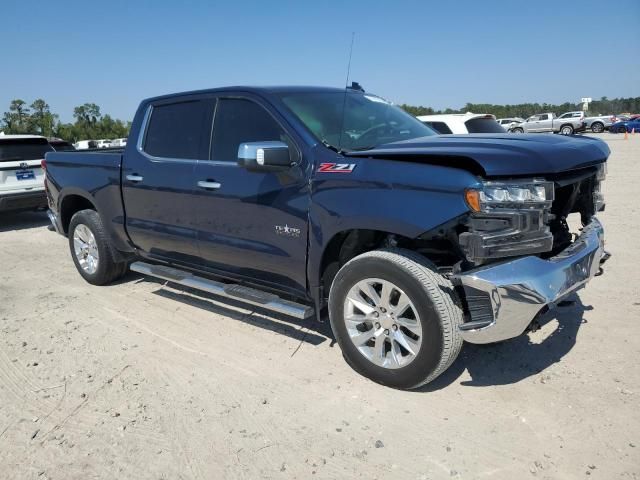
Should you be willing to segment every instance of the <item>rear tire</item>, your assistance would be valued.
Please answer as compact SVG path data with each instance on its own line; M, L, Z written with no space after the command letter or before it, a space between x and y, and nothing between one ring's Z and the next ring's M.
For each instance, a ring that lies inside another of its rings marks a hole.
M572 135L574 132L574 128L570 125L563 125L560 129L559 133L563 135Z
M400 389L414 389L433 381L453 363L460 351L463 343L458 329L463 321L462 307L451 283L437 272L434 265L425 258L413 252L400 249L386 249L368 252L354 258L341 268L332 283L329 299L329 315L333 332L349 365L360 374L378 383Z
M105 285L123 276L127 272L128 266L127 262L117 262L101 219L96 211L86 209L74 214L69 224L68 237L70 250L75 266L82 277L89 283L95 285Z
M601 122L595 122L591 125L591 129L593 133L602 133L604 130L604 124Z

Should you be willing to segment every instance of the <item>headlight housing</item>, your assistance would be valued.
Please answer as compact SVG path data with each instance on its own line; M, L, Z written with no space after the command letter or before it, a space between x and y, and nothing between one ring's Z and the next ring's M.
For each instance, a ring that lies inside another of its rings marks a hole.
M607 170L606 163L601 163L603 164L598 165L598 169L596 175L596 182L593 195L594 197L594 202L595 212L604 211L605 207L605 203L604 196L602 192L602 184L606 178Z
M537 208L551 205L554 197L554 187L552 182L547 182L543 180L533 179L534 180L494 181L483 182L480 188L467 189L465 192L465 200L472 211L477 212L489 212L496 208L523 208L532 207Z

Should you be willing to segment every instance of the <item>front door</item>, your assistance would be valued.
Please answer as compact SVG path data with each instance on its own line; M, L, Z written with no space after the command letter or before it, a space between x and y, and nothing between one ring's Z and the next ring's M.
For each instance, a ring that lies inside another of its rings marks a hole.
M538 124L538 132L551 132L553 128L553 122L552 115L550 114L543 114L539 116L540 120Z
M241 97L220 97L217 102L211 146L211 160L197 163L196 176L200 183L197 203L199 253L206 267L261 282L285 291L305 292L306 285L307 221L310 196L299 152L290 135L286 132L281 119L257 98ZM237 164L238 147L241 143L258 141L284 141L298 159L298 164L283 173L250 172Z
M525 133L531 133L539 131L539 116L535 115L527 119L522 125Z
M149 105L138 145L130 145L125 154L122 175L122 187L126 218L126 229L132 241L143 253L163 259L193 263L197 262L198 250L194 204L197 200L196 182L196 167L199 160L208 159L212 116L214 101L210 98L189 96Z

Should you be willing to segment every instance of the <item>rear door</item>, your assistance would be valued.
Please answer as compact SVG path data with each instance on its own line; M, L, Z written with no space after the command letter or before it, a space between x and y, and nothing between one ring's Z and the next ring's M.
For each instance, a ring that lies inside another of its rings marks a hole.
M144 252L151 256L178 262L198 263L195 204L198 200L196 189L196 166L199 160L207 159L209 154L210 135L214 101L210 96L184 96L156 102L148 106L137 145L130 145L125 153L122 171L122 188L126 218L126 229L133 243Z
M197 196L198 235L200 255L208 268L238 277L256 280L280 290L304 292L306 288L307 223L309 200L308 182L300 165L283 172L250 172L237 165L238 148L241 143L261 141L282 141L288 144L295 157L301 160L300 152L292 136L285 126L284 120L261 99L251 95L219 96L216 108L212 139L211 160L199 162L196 167L197 181L220 185L213 189L201 188Z
M44 191L44 173L41 167L41 162L47 152L54 151L45 138L32 137L20 138L4 138L0 135L0 196L12 193Z

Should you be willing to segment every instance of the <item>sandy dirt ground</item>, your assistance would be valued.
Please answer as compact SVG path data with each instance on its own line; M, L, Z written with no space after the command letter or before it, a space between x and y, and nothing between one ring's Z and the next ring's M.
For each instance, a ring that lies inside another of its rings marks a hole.
M466 345L454 366L433 384L417 392L396 391L373 383L355 374L344 362L326 324L299 323L132 274L113 286L91 287L75 271L65 239L47 230L46 215L34 213L0 216L0 479L287 479L291 478L438 479L640 479L640 218L640 136L602 135L612 150L606 187L607 212L600 216L605 223L608 249L614 254L603 276L594 279L573 303L547 315L540 331L496 345L480 346Z

